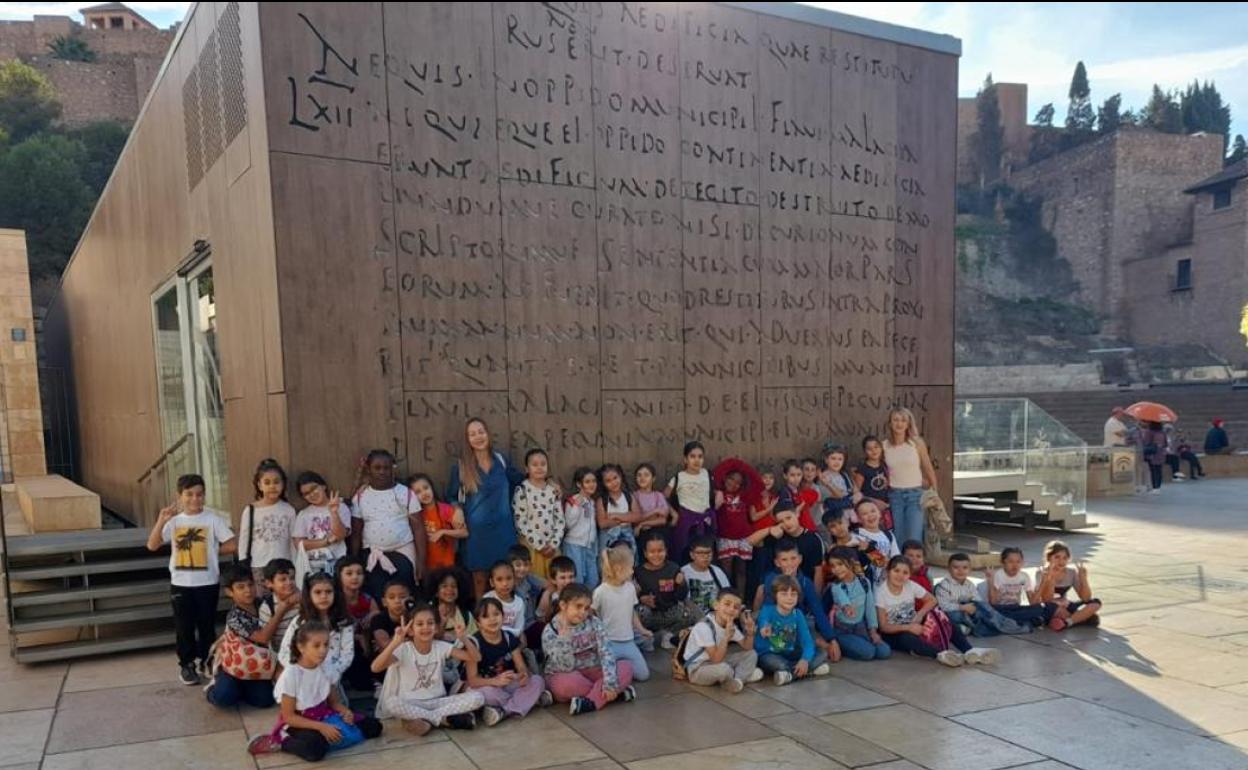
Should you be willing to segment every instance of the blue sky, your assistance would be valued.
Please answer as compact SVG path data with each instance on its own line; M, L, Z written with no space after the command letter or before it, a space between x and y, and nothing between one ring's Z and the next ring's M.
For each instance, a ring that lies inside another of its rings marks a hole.
M1232 107L1233 133L1248 133L1248 3L921 3L817 2L809 4L913 27L954 35L963 41L959 88L962 96L972 96L989 71L998 82L1026 82L1029 86L1029 111L1032 115L1045 102L1055 103L1058 123L1064 119L1069 83L1076 62L1082 59L1088 68L1094 105L1116 92L1123 95L1124 106L1139 108L1145 103L1155 81L1165 89L1182 87L1194 79L1213 80ZM77 9L92 3L0 3L0 18L29 18L34 12L77 16ZM183 18L188 2L134 2L128 4L164 28Z

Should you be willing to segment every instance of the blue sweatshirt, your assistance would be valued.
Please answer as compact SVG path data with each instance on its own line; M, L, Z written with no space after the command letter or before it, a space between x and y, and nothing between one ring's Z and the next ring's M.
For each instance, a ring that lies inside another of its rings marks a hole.
M759 655L776 654L792 660L800 653L801 659L809 661L813 659L815 652L815 645L803 613L796 608L784 616L774 603L768 603L763 606L758 618L754 644L755 650ZM770 634L765 638L762 633L763 628L770 628Z
M870 580L856 577L848 583L833 582L828 584L825 589L823 605L825 613L830 613L835 609L835 626L841 629L851 628L864 621L867 630L878 630L878 618L875 610L874 593Z
M827 616L827 612L822 607L818 593L812 580L799 572L796 577L799 583L801 592L798 609L814 618L816 628L822 638L826 641L833 641L837 635ZM775 601L770 588L771 580L779 574L773 571L767 574L762 583L764 591L763 600L765 605L774 605Z

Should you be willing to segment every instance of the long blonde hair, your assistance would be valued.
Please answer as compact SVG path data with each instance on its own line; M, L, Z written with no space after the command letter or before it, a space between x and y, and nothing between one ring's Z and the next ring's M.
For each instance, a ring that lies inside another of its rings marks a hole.
M475 495L479 489L481 480L475 451L468 440L468 428L474 423L479 423L485 430L487 437L487 444L486 451L492 454L493 448L488 426L482 418L472 417L466 421L465 426L464 442L458 462L460 485L466 495Z
M635 557L631 548L626 544L619 544L603 551L600 558L600 568L604 582L613 585L619 585L626 581L627 570L633 566Z
M888 426L887 431L888 443L893 444L893 437L892 420L893 416L898 415L904 416L907 421L907 427L905 432L904 443L910 443L921 439L914 414L910 409L902 406L898 406L890 410L888 417Z

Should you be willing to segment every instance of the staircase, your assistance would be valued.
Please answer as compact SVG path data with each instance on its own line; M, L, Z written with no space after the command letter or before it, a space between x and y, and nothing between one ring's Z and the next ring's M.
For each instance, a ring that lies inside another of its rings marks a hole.
M1027 480L1023 473L989 473L955 472L955 486L954 507L955 527L971 523L1010 525L1029 530L1039 527L1054 528L1064 531L1091 528L1097 525L1088 522L1086 513L1076 513L1072 504L1047 491L1042 483Z

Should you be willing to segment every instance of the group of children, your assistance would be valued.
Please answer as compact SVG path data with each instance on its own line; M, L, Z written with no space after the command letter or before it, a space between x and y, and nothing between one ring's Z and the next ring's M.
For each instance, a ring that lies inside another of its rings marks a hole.
M870 661L906 651L951 666L995 663L1001 654L966 639L1096 622L1100 604L1092 595L1084 565L1070 566L1070 549L1056 540L1045 549L1046 565L1033 580L1022 568L1022 551L1005 549L1001 570L988 573L985 594L969 578L971 559L958 553L949 560L949 576L931 585L921 542L898 543L886 523L888 481L878 440L863 441L866 458L851 474L843 448L829 447L822 470L811 460L784 463L782 487L740 460L728 460L708 472L701 444L686 445L684 467L658 492L655 467L645 462L635 470L633 489L619 465L577 469L569 496L553 480L545 453L535 448L525 456L526 477L511 498L519 541L488 573L489 591L476 600L472 578L457 566L455 542L468 534L461 509L438 500L429 476L410 479L410 495L375 486L426 534L421 581L395 570L379 585L373 580L384 552L347 553L346 539L372 519L341 499L314 473L301 474L296 486L308 506L296 513L285 498L285 472L268 459L256 469L256 501L244 511L238 539L221 517L205 512L203 478L192 475L178 479L179 502L162 510L147 544L153 550L172 543L170 567L181 681L190 685L208 677L207 698L216 706L280 706L275 730L252 741L253 753L282 750L310 760L380 734L379 718L396 717L413 733L491 725L558 701L576 715L636 699L633 683L651 677L647 652L671 650L673 676L735 692L769 674L776 685L827 674L841 657ZM220 572L233 605L219 640L214 627ZM375 718L351 711L349 693L375 696ZM222 571L217 554L242 557Z

